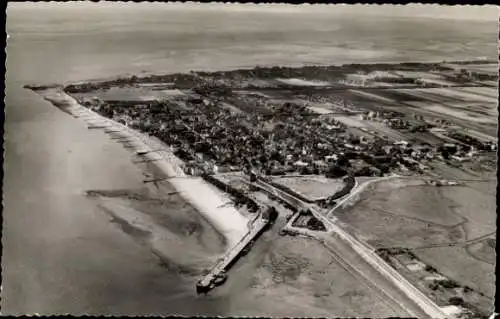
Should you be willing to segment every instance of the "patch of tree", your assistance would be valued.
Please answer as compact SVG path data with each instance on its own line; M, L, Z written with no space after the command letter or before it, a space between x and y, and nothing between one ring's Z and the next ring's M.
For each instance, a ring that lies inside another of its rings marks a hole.
M107 89L111 87L110 85L102 84L83 83L81 84L75 84L66 86L63 90L67 93L86 93L91 92L97 90L101 88L103 89Z
M435 268L429 265L426 265L425 270L426 271L432 273L436 273L437 271Z
M393 263L390 257L391 257L392 254L390 250L385 248L380 248L375 251L375 252L387 263L392 266L393 266Z
M175 155L181 159L181 160L186 161L190 161L194 160L194 158L190 152L182 148L179 148L174 151L174 155Z
M336 204L336 200L346 195L351 191L355 184L355 179L353 175L348 175L343 179L344 185L344 187L340 190L335 193L324 200L319 201L321 205L327 206L334 205Z
M491 147L488 143L484 143L475 138L465 134L458 132L453 132L449 134L450 137L471 146L473 146L480 150L486 150Z
M411 78L399 77L377 77L376 80L381 82L397 84L414 84L416 83L416 79Z
M325 171L325 177L334 179L336 178L340 178L346 175L347 175L347 170L343 168L343 167L339 165L333 164L334 165L330 165L327 171L326 173Z
M276 220L278 216L278 212L274 206L270 206L263 212L263 216L262 217L270 223L274 223Z
M464 301L461 297L453 296L448 299L448 301L450 305L459 306L465 306L465 302Z
M440 286L439 285L436 281L432 281L429 285L428 287L430 287L428 288L434 291L438 290Z
M449 289L458 288L461 286L458 283L453 280L449 279L445 279L447 280L443 280L439 281L439 284L443 287Z
M486 64L497 64L498 62L499 61L489 60L484 60L478 59L476 60L457 61L443 61L443 63L455 64L462 65L469 65Z
M167 108L167 104L164 102L156 101L150 104L150 112L154 115L156 115L161 114L165 112Z
M354 176L360 177L361 176L372 176L379 175L377 172L370 167L369 166L365 166L359 169L354 171Z
M307 224L307 228L312 230L319 231L326 231L326 227L324 225L320 220L313 216L308 220Z
M28 89L30 89L34 91L45 90L53 88L57 88L61 86L57 84L48 84L46 85L24 85L23 88Z
M496 239L494 238L488 238L486 241L487 245L491 247L491 248L495 248L496 246Z
M450 150L449 150L445 148L442 148L439 150L442 156L445 160L448 160L452 154L449 153L451 153Z

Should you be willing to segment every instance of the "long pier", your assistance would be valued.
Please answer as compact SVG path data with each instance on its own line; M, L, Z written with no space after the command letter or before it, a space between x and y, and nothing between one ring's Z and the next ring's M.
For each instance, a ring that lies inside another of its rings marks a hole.
M260 212L258 217L254 222L252 227L239 242L234 245L203 278L199 280L196 286L198 293L206 293L224 282L227 278L226 272L236 261L240 257L245 254L247 249L251 247L253 241L257 239L257 238L273 220L263 216L264 212Z

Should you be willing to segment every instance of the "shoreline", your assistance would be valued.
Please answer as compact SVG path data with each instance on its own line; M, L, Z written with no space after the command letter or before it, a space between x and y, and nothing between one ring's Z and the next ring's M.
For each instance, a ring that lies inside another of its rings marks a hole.
M205 74L218 75L228 73L243 73L261 70L269 71L279 69L294 71L310 68L323 69L333 69L336 71L346 71L350 68L381 67L410 66L440 66L447 69L452 70L448 65L454 64L462 66L481 64L497 64L498 61L487 59L476 59L472 58L463 60L423 60L419 61L415 60L410 62L406 61L381 61L326 63L309 63L267 64L248 66L233 66L213 68L211 67L169 72L167 71L156 73L153 71L134 73L128 73L76 81L68 81L62 84L45 85L41 84L24 85L24 88L35 90L56 87L62 87L65 91L68 87L82 85L100 85L107 84L114 85L121 81L124 84L131 84L140 81L146 81L149 79L177 76L191 76L194 74Z
M105 130L114 129L113 134L133 140L134 145L131 150L135 152L140 151L150 151L143 155L145 160L149 161L166 175L170 184L178 191L180 196L194 207L226 240L226 251L234 246L248 231L248 219L231 206L224 205L227 201L200 177L190 177L185 174L180 166L184 163L168 150L167 146L156 138L131 129L124 125L104 117L81 105L72 97L64 92L61 87L50 86L34 90L39 95L64 112L69 114L76 118L86 115L85 120L89 128L101 128Z

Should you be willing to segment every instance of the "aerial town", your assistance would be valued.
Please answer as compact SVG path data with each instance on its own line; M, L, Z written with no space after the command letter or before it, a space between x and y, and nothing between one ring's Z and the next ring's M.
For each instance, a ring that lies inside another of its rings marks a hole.
M64 89L90 109L130 127L157 137L175 148L175 154L185 162L186 174L197 175L252 170L267 176L292 174L341 176L349 174L356 176L382 176L393 173L404 174L419 174L432 171L432 163L440 162L470 170L483 169L495 171L494 155L496 150L496 109L469 101L474 95L482 97L477 101L485 101L489 98L481 93L496 85L496 76L469 72L459 64L454 70L449 64L424 65L410 64L396 67L386 65L321 68L306 67L301 69L278 68L209 73L202 72L167 76L134 77L96 85L70 85ZM133 101L119 98L123 92L136 96ZM438 105L439 101L454 101L448 109ZM353 72L341 78L343 72ZM481 114L490 118L478 118Z
M491 311L494 292L495 228L495 205L498 108L497 104L497 61L451 61L438 63L356 64L337 66L276 67L214 72L193 71L185 74L135 76L108 81L69 84L56 94L71 96L84 110L56 100L52 87L27 86L72 115L94 114L88 128L100 128L131 143L132 134L119 132L137 132L156 139L176 160L177 177L203 180L217 192L227 197L228 204L250 221L248 230L196 283L196 291L201 294L217 293L215 288L231 278L231 265L243 261L266 231L275 233L279 237L309 237L332 249L348 263L358 268L349 270L368 276L374 288L395 293L393 306L402 315L465 318L487 318ZM135 154L150 164L164 159L148 156L156 151L151 146L148 150L136 149ZM169 180L173 176L163 176L153 180Z

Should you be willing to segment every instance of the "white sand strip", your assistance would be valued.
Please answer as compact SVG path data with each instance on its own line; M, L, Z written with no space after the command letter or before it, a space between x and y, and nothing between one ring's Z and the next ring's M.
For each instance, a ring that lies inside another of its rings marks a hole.
M324 81L310 81L301 79L293 78L283 79L285 78L277 78L276 80L283 83L290 85L303 86L325 86L332 85L328 82Z
M225 205L228 201L213 189L210 185L201 178L190 178L186 176L182 168L183 162L171 152L170 148L157 139L133 130L126 126L106 118L82 106L70 96L59 90L48 90L41 93L43 97L65 111L77 116L84 114L93 121L106 124L106 130L113 131L113 135L130 139L134 151L149 151L143 157L149 160L168 176L172 177L169 181L179 192L180 196L191 204L227 239L228 247L234 246L248 231L248 219L238 212L234 207Z

